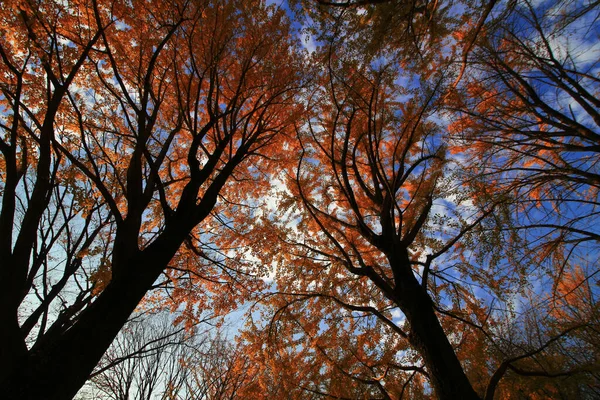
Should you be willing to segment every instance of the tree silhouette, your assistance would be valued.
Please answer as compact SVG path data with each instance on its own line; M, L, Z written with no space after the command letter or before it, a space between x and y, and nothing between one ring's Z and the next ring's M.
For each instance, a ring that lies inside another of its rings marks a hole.
M2 252L2 326L2 388L6 398L65 398L74 396L146 292L152 289L184 243L196 249L204 221L206 229L217 222L211 214L256 194L271 151L284 145L285 133L299 113L296 96L302 84L302 61L284 13L257 3L183 2L151 6L143 2L88 2L59 4L52 2L21 3L3 7L2 23L12 33L2 40L3 163ZM222 269L223 279L230 287L250 271Z
M145 368L148 385L169 367L179 385L192 375L205 386L187 386L187 396L246 398L437 398L594 397L598 389L597 249L598 146L597 5L568 0L551 2L339 1L292 0L288 2L187 0L157 3L115 0L7 0L0 9L0 189L2 206L0 217L0 388L8 399L70 399L99 368L114 366L104 383L109 392ZM110 343L132 331L127 321L135 310L168 309L179 335L190 334L200 320L219 318L250 300L254 305L235 346L216 340L203 357L180 357L180 345L159 346L141 365L132 352L115 355ZM301 35L310 35L317 47L310 53L302 49ZM161 359L166 346L179 356Z

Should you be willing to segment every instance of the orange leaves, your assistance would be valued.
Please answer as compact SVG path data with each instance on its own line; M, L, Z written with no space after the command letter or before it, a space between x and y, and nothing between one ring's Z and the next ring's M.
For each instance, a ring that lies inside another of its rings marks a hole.
M463 42L467 36L470 30L462 29L452 33L453 38L457 41L459 42Z
M142 1L87 2L79 1L29 3L7 2L0 18L2 59L0 69L3 139L14 136L15 169L30 168L22 181L25 203L33 198L28 185L41 162L42 130L49 139L50 167L58 172L44 180L53 184L46 197L57 201L55 221L88 219L104 235L102 258L66 240L60 241L71 255L89 262L81 271L97 299L121 267L129 288L142 280L159 286L144 306L170 307L188 329L207 315L220 317L262 294L268 320L246 333L248 352L262 365L252 390L272 391L271 398L302 398L301 385L339 397L371 398L385 388L394 399L407 387L415 397L428 395L423 358L407 342L416 324L398 317L399 307L410 311L416 298L443 324L439 339L453 345L475 387L482 392L494 356L487 337L464 321L492 325L494 315L466 288L480 285L486 293L507 297L528 279L529 265L565 264L569 241L595 242L595 235L584 236L567 222L550 246L520 234L530 223L537 238L548 239L546 218L584 220L569 205L585 198L592 216L597 205L595 148L587 140L596 133L578 111L562 112L562 102L544 103L554 79L574 75L575 68L538 79L545 69L526 70L532 64L544 62L535 50L516 56L518 44L484 28L472 52L466 55L467 73L448 95L456 50L444 47L470 42L471 17L444 19L448 26L435 21L434 14L447 15L445 6L436 2L422 6L396 1L349 11L351 24L335 27L347 42L338 48L335 36L308 64L285 7L266 6L262 1L180 1L158 4ZM591 290L579 290L584 278L575 270L556 280L556 318L573 319L572 308L588 310L579 297L591 298ZM163 263L149 267L133 263L149 252ZM65 232L72 226L51 222L38 232ZM42 254L43 245L34 242L31 253ZM9 166L5 157L0 162L3 179ZM391 32L404 39L395 38L380 52ZM447 317L442 310L450 310L462 319ZM587 77L571 79L583 86ZM84 233L77 244L94 236ZM584 102L584 92L572 104ZM54 220L49 211L42 221ZM440 48L425 48L428 41Z
M103 258L102 258L101 262L97 270L96 270L91 274L89 279L92 284L92 295L97 296L104 290L111 280L112 274L111 266L109 261ZM79 254L80 257L84 256L84 254Z
M449 146L449 150L450 154L455 155L461 154L467 152L469 148L468 146L464 145L455 145L457 144Z
M584 273L583 269L579 266L575 266L572 270L568 271L566 275L561 279L557 287L557 293L567 304L573 304L586 298L586 284L587 278Z
M589 278L585 273L582 267L577 265L564 271L557 279L555 290L550 299L552 303L552 315L562 324L576 324L587 323L586 319L591 318L597 313L597 309L591 282Z
M455 121L451 122L448 126L448 130L450 134L455 135L459 135L469 131L477 127L477 122L472 118L468 116L459 116Z
M466 86L466 93L472 102L476 102L476 111L480 113L485 113L493 111L499 104L499 94L495 87L486 87L484 83L476 81L470 81Z

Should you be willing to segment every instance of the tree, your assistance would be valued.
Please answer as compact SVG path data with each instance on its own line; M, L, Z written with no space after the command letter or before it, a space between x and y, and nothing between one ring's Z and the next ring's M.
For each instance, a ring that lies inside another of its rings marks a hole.
M509 193L514 206L520 207L516 229L526 229L530 235L535 227L536 235L556 238L556 247L566 246L574 248L599 238L591 221L595 214L597 185L598 102L593 93L597 90L598 83L591 73L598 61L587 59L583 52L589 50L585 35L579 45L569 43L565 36L577 33L584 35L589 29L588 20L595 11L577 4L565 3L569 14L557 19L547 6L536 8L524 1L502 17L506 20L501 24L492 24L488 32L481 39L470 63L470 72L464 83L464 92L460 98L454 97L451 106L459 115L450 127L457 134L455 151L468 150L469 155L481 161L470 163L475 176L483 176L484 181L493 183L487 191ZM533 253L543 254L549 251L540 247L532 248ZM547 244L553 240L543 240Z
M0 14L0 131L2 209L0 213L0 324L0 384L7 399L71 398L91 374L135 309L169 308L189 334L200 319L220 317L243 301L263 299L234 351L218 340L205 352L162 358L170 344L157 347L139 364L128 350L107 362L125 385L136 375L156 390L160 370L169 369L172 395L187 381L186 396L292 398L510 398L529 393L544 397L593 397L598 386L597 249L597 157L598 99L597 60L587 57L597 40L596 4L521 2L337 1L292 1L290 10L258 2L185 0L158 5L136 0L28 1L3 4ZM303 24L319 45L311 57L301 49L294 26ZM289 22L291 8L304 19ZM107 369L106 386L115 383Z
M291 127L301 108L296 97L302 85L302 59L283 12L256 2L233 2L187 1L151 6L144 2L29 2L4 5L1 16L3 33L0 50L2 77L2 208L0 220L3 265L0 277L2 333L0 371L2 392L6 398L70 398L76 393L135 308L175 259L173 272L179 270L178 252L184 243L216 263L203 275L207 263L196 262L193 274L196 283L218 276L232 294L236 283L247 278L251 288L255 272L241 267L237 271L217 254L219 243L199 249L207 237L198 226L214 230L226 207L239 214L245 201L263 189L255 182L266 175L271 152L286 145L284 133ZM233 305L222 301L217 312ZM218 289L207 283L206 292Z
M92 387L100 392L99 398L114 399L147 399L159 396L163 398L173 398L184 386L187 380L186 361L186 349L199 348L200 344L197 336L187 334L183 328L175 328L167 313L161 316L150 316L141 314L133 317L123 328L90 377Z
M532 300L523 300L530 310L526 315L526 331L541 331L520 345L531 350L556 337L562 337L559 347L536 353L537 365L511 371L517 375L563 376L575 381L583 376L583 381L571 396L582 397L588 388L597 385L596 366L589 356L598 352L595 338L597 291L591 283L598 270L597 263L589 258L597 251L598 238L595 220L598 206L598 99L598 81L593 72L599 62L589 55L597 39L595 35L597 10L588 5L576 2L562 2L538 5L523 1L504 11L490 24L473 49L462 86L448 101L454 120L450 126L453 136L454 151L469 158L465 182L487 196L503 200L510 223L489 225L503 244L494 251L503 253L504 268L524 271L530 284L538 286ZM585 288L580 297L590 300L589 306L575 301L570 291L578 292ZM501 359L498 371L506 371L507 361ZM554 11L558 6L564 9L564 14L556 15ZM552 357L563 368L552 366ZM511 359L506 353L502 358Z
M314 95L316 114L298 134L301 146L300 161L290 174L290 193L300 204L287 203L304 211L292 216L300 219L296 227L297 235L287 232L288 249L283 249L285 269L278 274L278 290L285 295L281 299L272 295L275 319L269 329L281 335L282 351L298 352L303 365L314 365L312 372L317 376L324 374L320 363L333 364L327 379L329 396L359 397L347 384L336 386L337 374L350 375L373 386L385 398L397 398L408 375L401 382L387 383L396 375L385 371L397 369L401 374L426 373L439 398L473 398L477 397L436 314L444 302L453 298L457 307L470 297L466 290L456 296L446 293L444 275L439 275L434 261L445 255L486 213L472 215L474 223L433 214L433 205L451 194L444 190L445 150L439 126L429 118L436 110L441 82L409 94L396 84L397 76L394 70L386 66L374 71L356 65L355 60L343 60L329 62L328 82L322 91ZM401 364L415 357L407 356L398 364L397 353L415 349L422 359L411 364ZM401 310L407 320L403 323L393 322L392 309ZM308 389L320 391L322 386L318 384ZM313 385L322 380L308 378ZM403 93L408 98L404 101L398 100ZM474 307L466 312L482 312Z
M288 198L282 200L279 215L290 215L291 227L274 224L286 242L277 253L285 255L275 276L278 290L265 300L270 322L252 324L245 336L249 349L261 361L264 386L275 380L285 382L274 397L390 398L428 396L423 380L430 383L439 398L517 396L529 393L564 398L590 396L597 384L595 356L596 295L589 283L598 269L588 258L598 250L592 245L596 204L593 105L597 82L592 73L596 59L579 67L572 65L578 57L552 57L578 16L585 20L576 29L593 36L596 30L588 28L595 9L570 2L569 16L555 17L555 4L537 9L525 2L496 10L488 23L495 2L486 5L474 28L452 31L459 52L436 63L427 57L421 81L409 75L412 58L389 42L378 42L386 50L373 54L371 36L355 34L377 14L372 7L363 12L347 11L370 2L335 3L344 9L323 35L336 43L325 50L323 90L313 96L317 113L298 130L302 161L290 173ZM453 364L450 369L427 353L442 344ZM421 336L434 335L435 329L418 330L428 314L439 327L439 335L428 343ZM586 288L580 295L593 304L567 306L570 292ZM456 118L444 132L442 116ZM569 98L582 109L569 113ZM573 265L574 259L586 265L585 272ZM409 59L394 65L397 53ZM291 365L304 365L303 371L290 371ZM569 207L580 202L581 215ZM351 44L349 52L339 49L346 41ZM539 12L546 13L547 22L538 21ZM542 183L547 186L543 197L538 191ZM552 280L541 280L540 269ZM397 82L409 82L403 92ZM400 309L406 320L393 316Z
M235 398L240 387L249 385L252 380L250 373L251 369L245 357L235 346L220 333L210 333L211 328L207 325L208 331L203 331L200 326L192 332L174 326L170 314L164 313L153 315L137 314L126 324L92 374L85 391L80 392L81 398L110 399L118 400L159 398L164 399L228 399Z

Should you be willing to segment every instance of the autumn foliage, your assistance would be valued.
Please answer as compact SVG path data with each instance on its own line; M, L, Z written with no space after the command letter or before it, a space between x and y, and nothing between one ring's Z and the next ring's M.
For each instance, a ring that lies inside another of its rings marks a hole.
M511 2L359 0L341 1L291 0L287 2L190 0L167 2L105 0L59 1L5 1L0 7L0 197L0 387L9 399L71 399L87 381L108 397L136 392L168 398L363 399L592 398L599 394L597 277L600 108L597 68L597 7L580 1ZM244 320L228 336L223 333L231 318ZM219 333L207 333L198 327L215 326ZM153 315L170 315L158 325Z

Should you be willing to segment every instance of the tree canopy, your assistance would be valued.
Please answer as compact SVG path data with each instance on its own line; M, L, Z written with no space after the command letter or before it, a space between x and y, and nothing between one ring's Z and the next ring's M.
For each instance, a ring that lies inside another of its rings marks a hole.
M103 398L139 398L420 399L594 398L600 394L598 318L598 205L600 137L599 10L596 3L576 0L518 1L511 2L362 0L218 1L25 0L4 2L0 9L0 120L0 387L8 399L72 399L86 382ZM246 321L225 333L228 318Z

